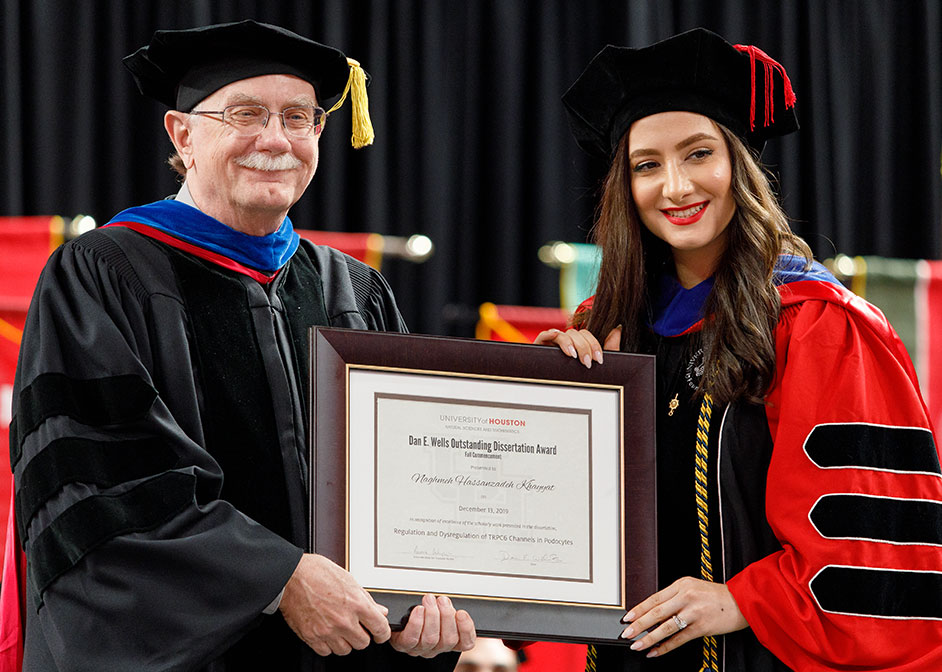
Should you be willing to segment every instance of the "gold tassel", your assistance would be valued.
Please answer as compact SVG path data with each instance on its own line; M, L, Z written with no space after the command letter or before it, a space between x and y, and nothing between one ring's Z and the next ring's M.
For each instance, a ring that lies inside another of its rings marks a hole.
M366 73L357 61L348 57L347 61L350 66L350 72L347 84L340 98L328 112L329 114L340 108L350 93L352 108L352 133L351 142L353 147L358 149L372 144L375 136L369 115L366 87Z

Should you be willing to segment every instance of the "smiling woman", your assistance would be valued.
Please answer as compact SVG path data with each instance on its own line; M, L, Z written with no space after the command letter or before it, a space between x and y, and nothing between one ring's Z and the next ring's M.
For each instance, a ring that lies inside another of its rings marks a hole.
M689 289L712 275L726 246L726 230L736 206L731 191L731 165L729 151L722 133L714 122L702 115L677 111L659 113L644 118L633 124L627 138L631 176L630 185L640 218L648 230L671 247L678 279L682 286Z
M880 312L854 296L813 259L807 245L791 231L757 156L766 140L797 130L796 99L784 67L754 46L730 44L707 30L697 29L641 49L605 47L563 97L576 141L588 152L611 159L593 234L603 254L596 295L577 310L571 330L541 332L535 343L555 344L570 357L603 365L602 348L649 353L657 358L656 402L658 590L623 616L625 648L588 646L593 669L782 672L786 670L933 669L942 667L942 574L942 542L942 482L938 450L908 355ZM885 477L900 448L932 465L905 481ZM899 530L915 519L922 520L906 539L932 540L917 551L899 544ZM809 459L808 447L827 444L828 462ZM915 516L906 508L922 506L934 513Z

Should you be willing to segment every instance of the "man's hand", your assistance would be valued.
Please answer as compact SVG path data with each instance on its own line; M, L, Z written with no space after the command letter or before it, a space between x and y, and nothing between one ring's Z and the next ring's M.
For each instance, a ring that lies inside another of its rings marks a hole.
M403 631L393 633L390 641L394 648L409 655L430 658L447 651L466 651L474 646L476 633L473 621L468 613L463 610L456 611L450 599L446 596L437 597L428 593L423 597L422 604L414 607Z
M320 655L336 654L345 656L353 649L365 649L371 641L384 642L390 638L390 630L386 616L387 609L376 604L371 595L359 585L349 573L323 556L305 553L287 584L279 607L287 623L301 639Z

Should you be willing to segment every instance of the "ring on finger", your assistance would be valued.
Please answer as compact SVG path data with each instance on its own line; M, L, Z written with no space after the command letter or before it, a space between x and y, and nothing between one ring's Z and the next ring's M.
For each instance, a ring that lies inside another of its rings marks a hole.
M677 627L678 632L686 628L689 624L678 614L672 615L672 619Z

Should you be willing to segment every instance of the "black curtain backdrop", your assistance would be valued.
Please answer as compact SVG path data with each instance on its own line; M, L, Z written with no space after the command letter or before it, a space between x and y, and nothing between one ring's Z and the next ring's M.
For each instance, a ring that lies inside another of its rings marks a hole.
M936 259L942 251L940 219L940 150L942 143L942 4L937 0L623 0L323 0L2 0L2 214L89 214L102 224L120 209L162 198L177 188L165 161L171 147L162 128L163 109L137 92L120 59L148 41L153 31L249 18L274 23L335 46L361 61L373 78L369 93L377 140L371 148L354 152L349 146L349 115L335 115L322 140L321 163L310 190L290 213L299 228L430 236L437 252L425 265L388 261L383 266L413 331L463 336L472 335L473 312L481 302L558 306L558 273L539 262L536 250L549 240L584 241L590 229L599 180L606 167L585 157L570 138L559 97L605 43L640 46L699 24L735 42L756 44L786 65L796 91L802 132L769 144L763 157L778 176L785 208L820 259L838 253Z

